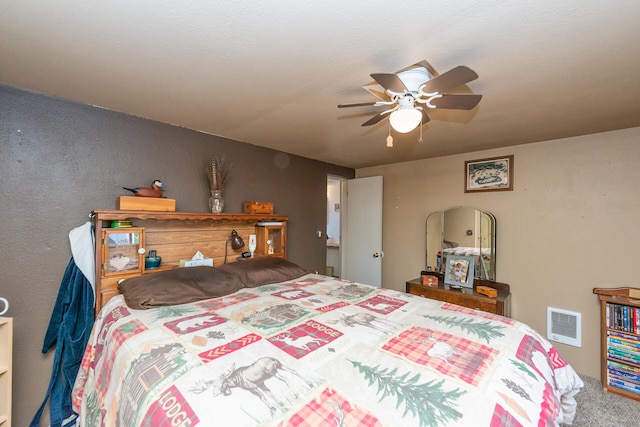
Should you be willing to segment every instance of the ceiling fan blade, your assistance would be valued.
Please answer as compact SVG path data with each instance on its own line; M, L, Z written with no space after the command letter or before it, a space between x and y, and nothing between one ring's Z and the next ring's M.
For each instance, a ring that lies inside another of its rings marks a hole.
M338 108L356 107L367 106L375 106L379 103L376 101L372 101L374 102L362 102L346 103L338 104Z
M432 93L436 92L441 93L448 90L467 83L478 78L478 76L476 72L465 66L458 66L428 81L422 89L423 92L428 93Z
M370 83L372 84L362 86L364 89L380 100L386 102L392 102L391 98L386 92L377 82Z
M402 93L408 90L407 89L402 81L396 74L390 73L378 73L376 74L371 74L371 77L386 90L394 92Z
M440 98L433 99L430 103L437 108L447 109L468 110L472 110L480 101L483 95L475 95L453 94L445 95Z
M370 126L375 124L379 122L387 116L386 112L382 112L377 114L367 121L362 124L361 126Z

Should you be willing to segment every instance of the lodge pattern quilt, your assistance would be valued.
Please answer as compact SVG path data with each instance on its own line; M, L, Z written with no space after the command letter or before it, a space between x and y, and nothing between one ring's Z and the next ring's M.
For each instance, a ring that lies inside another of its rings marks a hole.
M309 273L295 280L240 290L224 297L139 311L127 307L121 296L111 299L97 317L73 393L74 406L85 426L354 426L550 426L572 421L580 379L551 344L528 326L511 319L399 292Z

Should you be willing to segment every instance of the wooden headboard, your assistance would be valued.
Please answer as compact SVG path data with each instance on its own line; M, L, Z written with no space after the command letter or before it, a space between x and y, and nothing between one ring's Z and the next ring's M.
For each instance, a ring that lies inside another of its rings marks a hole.
M111 297L119 294L117 287L118 281L131 277L179 267L181 260L190 260L198 250L207 258L212 258L215 267L227 262L234 262L244 251L248 251L249 234L257 234L258 245L255 255L262 256L286 257L286 238L287 216L268 214L219 214L176 212L96 210L91 213L95 229L96 301L96 314ZM122 270L109 267L109 256L113 256L113 246L109 246L111 234L121 234L126 236L130 232L135 232L136 242L128 240L121 246L117 246L118 257L123 253L131 260ZM144 258L153 250L163 258L159 269L147 270L144 266ZM234 250L229 241L233 229L246 242L243 249ZM112 223L119 221L131 221L132 228L112 228ZM271 239L272 247L271 252L265 242ZM142 248L142 253L137 253L137 248Z

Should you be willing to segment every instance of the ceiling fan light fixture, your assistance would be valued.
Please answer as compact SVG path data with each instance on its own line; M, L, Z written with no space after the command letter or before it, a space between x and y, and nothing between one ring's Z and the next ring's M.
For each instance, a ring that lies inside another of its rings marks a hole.
M409 91L413 92L417 92L418 90L424 83L433 78L426 68L422 67L417 67L402 72L396 73L400 79L404 84Z
M421 123L422 119L422 114L420 110L412 108L403 108L393 112L390 116L389 119L391 125L397 132L402 133L407 133L413 130Z
M374 81L363 87L379 100L374 102L359 102L343 104L338 104L338 108L349 107L372 106L388 106L387 110L379 112L361 125L370 126L375 125L384 119L389 118L390 126L399 133L409 133L419 126L422 134L422 126L430 121L425 109L471 110L477 106L482 96L456 93L448 94L449 90L465 84L478 78L478 73L465 66L458 66L434 77L425 65L425 60L403 70L393 73L376 73L370 74ZM387 139L387 146L391 146L393 139L390 135Z

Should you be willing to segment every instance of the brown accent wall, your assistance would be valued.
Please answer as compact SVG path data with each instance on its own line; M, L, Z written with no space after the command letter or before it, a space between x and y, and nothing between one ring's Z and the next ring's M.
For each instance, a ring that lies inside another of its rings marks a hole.
M154 179L161 179L167 186L166 196L176 199L177 211L205 212L208 208L208 184L205 172L207 163L213 155L224 156L232 165L225 193L225 212L241 213L244 200L269 201L274 203L275 213L288 215L288 259L310 270L324 271L326 252L325 241L315 237L315 229L326 230L326 180L328 174L353 178L354 170L161 123L0 85L0 296L8 298L12 306L6 315L14 318L14 350L13 425L27 425L44 396L50 376L54 349L44 356L40 352L62 276L71 256L67 232L88 220L88 213L94 209L115 209L118 196L129 194L120 187L148 186Z

